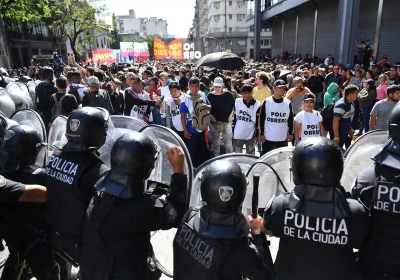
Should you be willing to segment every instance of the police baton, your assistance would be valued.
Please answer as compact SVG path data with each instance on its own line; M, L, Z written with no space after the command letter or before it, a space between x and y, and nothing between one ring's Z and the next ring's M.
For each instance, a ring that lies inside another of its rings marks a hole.
M254 219L257 218L258 214L258 206L259 196L258 192L260 175L258 174L254 174L253 177L253 186L252 205L252 216Z
M29 224L28 227L33 233L35 235L39 238L38 239L34 244L38 244L36 243L40 241L44 242L52 247L55 253L57 254L66 261L70 263L73 266L77 268L79 266L77 262L71 257L66 253L64 252L50 241L46 234L42 232L33 226L34 225ZM32 248L28 248L28 250Z

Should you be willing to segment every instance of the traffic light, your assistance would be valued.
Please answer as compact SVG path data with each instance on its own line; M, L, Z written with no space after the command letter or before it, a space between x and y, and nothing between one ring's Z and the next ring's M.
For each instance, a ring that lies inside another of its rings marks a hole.
M189 34L191 40L193 40L193 32L191 30Z

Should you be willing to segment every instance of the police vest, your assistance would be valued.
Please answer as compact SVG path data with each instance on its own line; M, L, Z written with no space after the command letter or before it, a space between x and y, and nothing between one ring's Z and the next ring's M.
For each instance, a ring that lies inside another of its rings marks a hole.
M399 171L379 165L376 166L376 174L379 176L375 186L374 191L371 208L372 231L366 249L368 253L367 260L371 270L376 273L386 274L390 277L396 278L400 278L400 271L398 267L400 263L400 234L400 181L394 181L395 177L399 175ZM380 177L378 174L383 174L386 176Z
M81 239L85 209L88 198L84 196L79 185L80 178L91 168L102 163L95 155L88 152L80 152L68 153L56 150L50 158L46 167L47 207L47 217L52 233L52 238L55 243L59 242L67 247L73 246L72 249L76 248Z
M272 97L268 97L265 102L265 107L264 109L266 113L265 121L264 134L266 140L275 142L284 141L287 139L288 127L288 121L290 113L290 109L289 105L291 101L283 97L283 101L280 103L275 102Z
M216 238L207 238L200 235L193 229L192 225L194 217L197 212L193 211L194 215L191 214L188 220L181 223L177 231L173 242L174 252L174 279L181 280L191 279L195 280L214 279L212 276L216 273L223 254L223 249Z
M255 126L257 115L257 111L261 105L257 100L253 106L247 107L242 98L238 98L235 102L235 110L236 120L234 132L234 139L244 140L248 140L253 138L254 134Z
M289 194L285 194L274 199L271 210L274 216L274 223L270 224L273 235L280 238L279 250L274 267L279 279L295 279L299 280L314 279L323 279L328 280L341 279L352 280L359 279L354 276L360 273L356 264L353 251L353 239L358 238L355 227L351 219L331 219L307 216L291 211L288 206ZM348 200L352 214L357 211L363 211L362 207L356 200ZM364 237L360 235L360 240ZM293 252L299 252L294 255Z

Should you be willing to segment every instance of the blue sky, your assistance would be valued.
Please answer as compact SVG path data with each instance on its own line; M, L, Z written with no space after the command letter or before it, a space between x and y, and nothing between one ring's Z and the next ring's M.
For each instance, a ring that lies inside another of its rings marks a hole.
M128 9L134 9L137 17L151 17L151 16L164 19L168 21L168 33L173 34L178 38L186 38L193 21L194 15L195 0L104 0L110 16L113 12L117 15L128 15ZM111 25L111 16L106 18L106 22Z

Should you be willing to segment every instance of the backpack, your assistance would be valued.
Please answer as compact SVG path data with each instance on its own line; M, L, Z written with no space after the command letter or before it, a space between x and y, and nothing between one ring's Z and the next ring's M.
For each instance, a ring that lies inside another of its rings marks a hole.
M78 104L82 103L81 102L81 99L78 91L80 88L84 88L85 87L80 85L74 86L70 85L70 91L69 89L68 93L74 95L76 99Z
M55 103L52 109L52 118L53 118L60 115L67 116L67 115L62 106L62 102L66 96L68 94L64 94L60 99L61 100L57 100L56 94L53 94L52 97L55 102Z
M197 96L189 95L187 96L192 100L193 106L192 123L195 128L202 131L208 128L209 124L210 124L211 116L210 111L205 109L203 110L199 109L199 105L200 106L205 103L201 95L199 93Z
M325 131L329 131L332 130L333 126L333 122L334 110L335 103L333 101L333 103L327 106L320 112L323 119L322 124L323 122L324 129Z

